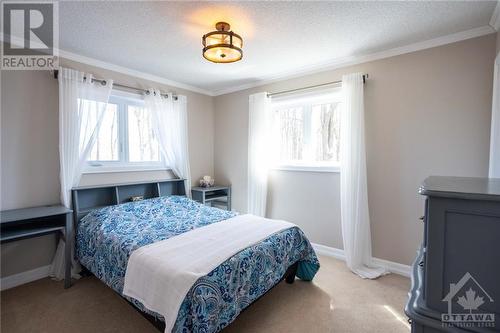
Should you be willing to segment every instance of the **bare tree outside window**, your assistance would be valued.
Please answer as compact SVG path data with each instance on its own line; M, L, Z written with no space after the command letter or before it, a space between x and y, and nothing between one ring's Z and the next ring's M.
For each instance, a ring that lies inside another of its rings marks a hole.
M117 138L119 137L116 135L112 135L108 136L109 140L109 144L111 148L112 146L111 153L111 160L115 160L118 159ZM112 118L111 121L111 130L110 128L111 133L116 133L118 128L117 123L117 112L113 112Z
M303 104L275 108L273 120L275 122L274 129L279 132L279 135L274 134L275 138L278 142L277 146L280 165L334 165L339 163L340 157L340 113L341 103L333 101L331 102L315 103L311 102Z
M278 111L278 117L280 132L280 159L284 161L291 161L302 160L303 154L303 136L304 138L303 128L304 120L302 108L291 108Z
M101 128L97 136L96 141L90 153L89 161L116 161L119 159L118 154L118 105L109 103L104 113L103 119ZM94 101L81 101L84 103L90 103L91 108L83 108L90 110L89 114L83 115L82 120L85 135L93 135L88 129L94 129L97 122L97 111L98 103Z
M128 128L129 150L129 160L133 162L150 161L159 161L159 146L153 129L151 112L143 107L128 105Z
M327 103L328 104L314 105L312 111L314 113L318 113L318 119L316 131L313 135L316 135L315 161L333 161L338 162L340 159L340 119L339 104Z

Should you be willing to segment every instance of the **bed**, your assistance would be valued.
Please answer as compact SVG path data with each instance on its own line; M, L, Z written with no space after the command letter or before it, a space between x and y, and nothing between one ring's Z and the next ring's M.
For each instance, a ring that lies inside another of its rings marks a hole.
M76 257L83 267L123 297L157 327L163 331L164 319L160 314L150 311L140 302L123 294L124 280L130 255L136 249L206 226L233 218L236 213L202 205L186 197L182 179L158 182L111 185L95 187L82 187L73 189L74 216L76 224ZM172 332L218 332L231 323L248 306L285 278L291 283L296 276L310 282L319 268L319 262L308 240L299 228L294 227L273 234L261 241L242 250L223 262L208 274L198 279L187 293L179 309ZM145 200L130 202L131 198L141 196Z

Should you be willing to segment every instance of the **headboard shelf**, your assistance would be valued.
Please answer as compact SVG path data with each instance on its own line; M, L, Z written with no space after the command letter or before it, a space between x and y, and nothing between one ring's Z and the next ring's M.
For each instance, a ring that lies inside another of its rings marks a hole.
M185 180L183 179L179 179L174 179L154 180L146 181L128 182L118 183L104 184L92 185L88 185L73 187L72 190L76 190L95 189L99 188L116 187L126 186L133 185L156 184L159 183L177 183L182 182Z
M184 179L171 179L165 180L111 184L91 186L80 186L72 189L73 211L75 223L93 210L123 203L130 202L132 197L141 196L147 199L163 196L178 195L186 195L184 183Z

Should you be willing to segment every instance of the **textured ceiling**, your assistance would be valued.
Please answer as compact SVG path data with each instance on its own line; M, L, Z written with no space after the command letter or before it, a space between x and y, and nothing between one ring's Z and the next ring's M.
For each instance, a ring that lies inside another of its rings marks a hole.
M266 2L60 2L60 49L201 88L213 92L256 82L301 68L328 62L345 57L373 53L487 25L496 5L495 1L453 2L383 2L377 1L359 2ZM230 64L216 64L208 62L201 55L201 35L212 30L215 23L221 20L229 22L233 30L244 38L244 56L241 62Z

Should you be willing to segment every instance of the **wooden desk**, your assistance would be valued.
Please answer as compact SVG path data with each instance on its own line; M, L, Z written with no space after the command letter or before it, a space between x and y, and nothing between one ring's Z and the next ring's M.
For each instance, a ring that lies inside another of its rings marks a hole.
M60 205L55 206L46 206L0 211L0 224L1 228L0 237L0 243L5 243L23 239L37 237L53 233L61 233L65 239L65 281L64 285L66 289L71 286L71 255L73 230L72 217L72 210Z

